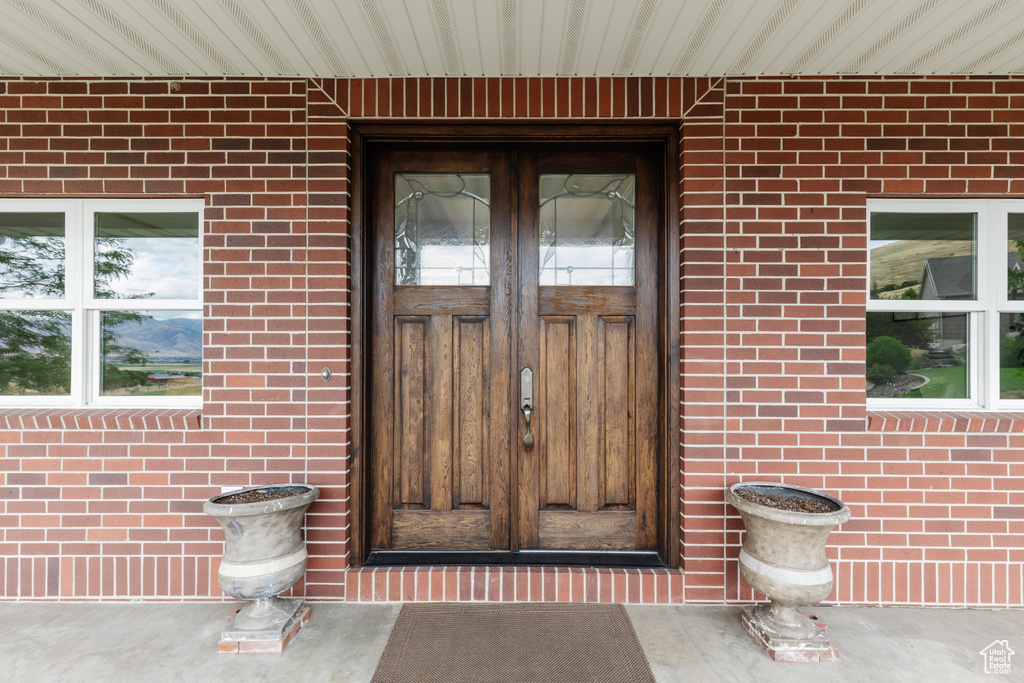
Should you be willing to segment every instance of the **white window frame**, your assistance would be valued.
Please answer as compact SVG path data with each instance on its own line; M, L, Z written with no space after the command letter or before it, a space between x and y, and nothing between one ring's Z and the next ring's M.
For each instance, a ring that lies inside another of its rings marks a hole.
M0 212L34 212L63 213L65 217L65 289L64 298L0 298L0 310L62 310L71 312L71 363L70 394L66 396L34 396L30 397L0 396L0 408L102 407L107 408L201 407L203 396L153 396L117 397L101 395L100 316L102 311L119 310L172 310L203 311L203 288L202 269L204 210L206 203L201 199L0 199ZM95 214L104 212L135 213L197 213L199 227L195 279L197 286L195 299L98 299L94 297L93 254Z
M870 298L871 276L868 258L867 312L935 312L964 313L968 315L968 397L964 399L933 399L867 398L868 408L882 410L1024 410L1024 400L1000 398L999 342L1001 313L1024 313L1024 301L1010 301L1007 294L1006 263L1008 236L1008 216L1012 213L1024 213L1024 200L990 199L882 199L867 199L867 227L869 244L871 239L871 217L873 213L971 213L976 215L976 300L895 300Z

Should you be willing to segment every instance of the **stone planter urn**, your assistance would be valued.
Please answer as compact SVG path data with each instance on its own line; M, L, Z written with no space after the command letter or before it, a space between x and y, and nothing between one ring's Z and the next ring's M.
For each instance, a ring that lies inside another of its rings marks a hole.
M224 529L226 544L218 575L219 584L224 592L233 597L251 601L235 615L222 635L219 649L223 652L280 652L308 619L309 609L301 598L284 599L277 596L295 584L305 574L307 554L302 534L303 521L306 510L319 495L318 487L300 484L281 484L233 491L215 496L204 504L204 512L214 517Z
M833 575L825 553L827 539L832 529L850 518L850 509L837 498L812 489L774 482L744 482L728 487L725 499L741 514L746 530L739 558L741 574L750 586L770 599L770 604L747 608L742 616L743 624L752 637L778 661L814 662L836 659L839 655L819 626L796 609L819 602L830 594L833 584ZM775 504L781 499L796 499L789 507L818 508L819 512L775 508L740 496L743 491L766 497Z

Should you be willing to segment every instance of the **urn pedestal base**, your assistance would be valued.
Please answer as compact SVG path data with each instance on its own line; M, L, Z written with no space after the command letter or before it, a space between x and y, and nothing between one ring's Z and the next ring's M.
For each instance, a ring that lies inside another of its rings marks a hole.
M238 611L231 620L227 629L222 632L218 648L220 653L245 654L281 653L309 619L310 609L301 598L286 599L274 597L254 599Z
M742 623L758 645L765 649L776 662L810 663L836 660L839 656L838 651L831 643L821 628L794 608L783 608L770 604L747 607L742 614Z

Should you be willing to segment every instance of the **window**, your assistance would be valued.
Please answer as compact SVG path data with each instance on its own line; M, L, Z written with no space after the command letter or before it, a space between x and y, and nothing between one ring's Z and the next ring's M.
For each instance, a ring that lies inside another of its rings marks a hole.
M10 406L141 406L198 405L202 391L201 200L17 200L0 200L0 404Z
M867 308L866 358L869 402L876 407L1004 408L1024 409L1024 200L869 200L869 296Z

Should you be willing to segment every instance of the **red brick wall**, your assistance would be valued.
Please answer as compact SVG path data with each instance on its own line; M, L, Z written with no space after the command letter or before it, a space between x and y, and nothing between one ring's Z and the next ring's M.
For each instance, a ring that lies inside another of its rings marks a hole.
M688 599L746 600L752 593L738 576L737 545L742 524L722 502L721 488L740 479L780 480L835 492L850 506L854 517L829 539L837 585L832 600L857 603L1021 606L1024 551L1024 419L1021 415L867 414L863 373L866 290L866 195L916 194L1021 196L1024 191L1024 81L1015 79L899 78L800 79L723 80L705 99L704 111L683 121L683 406L684 424L683 549Z
M215 574L223 541L200 505L223 487L310 480L321 487L324 500L309 518L311 559L305 592L324 597L344 596L343 560L347 535L347 390L348 317L347 128L343 114L320 89L302 80L182 80L104 80L68 79L0 82L0 196L201 196L206 202L204 238L204 394L202 411L0 411L0 471L0 578L4 596L26 598L174 598L219 595ZM337 374L329 384L318 376L324 364Z
M546 79L184 80L177 91L165 80L12 80L0 85L0 195L205 196L205 391L202 411L0 411L0 584L7 599L177 598L219 596L215 575L222 543L220 530L201 511L201 502L224 486L308 480L324 492L308 516L309 572L297 592L323 599L524 599L652 602L743 601L754 597L737 574L740 521L723 502L723 487L740 479L783 479L840 494L855 514L829 544L837 578L834 602L897 604L1021 605L1024 527L1024 421L1010 416L870 416L864 406L863 349L866 261L865 199L868 193L1020 194L1024 81L1013 79ZM682 402L682 572L587 570L347 570L350 246L347 118L681 119ZM319 377L325 365L335 374L329 383Z

